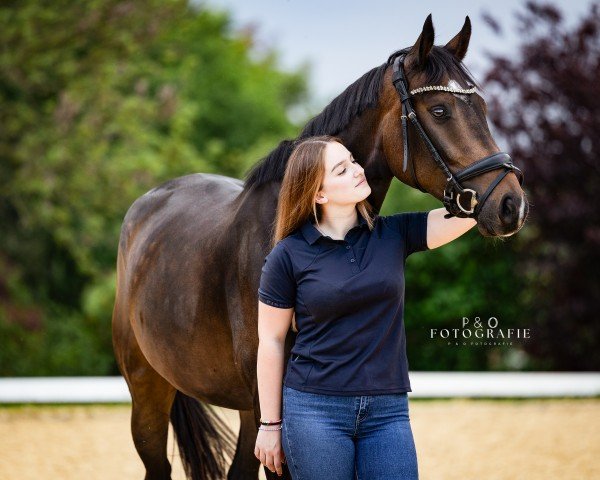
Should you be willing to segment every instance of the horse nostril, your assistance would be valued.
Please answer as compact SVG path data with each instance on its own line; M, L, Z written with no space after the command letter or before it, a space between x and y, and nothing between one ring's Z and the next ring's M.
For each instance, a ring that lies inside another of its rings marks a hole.
M507 194L503 199L501 203L500 214L500 219L504 225L510 225L515 223L517 219L518 211L513 195Z

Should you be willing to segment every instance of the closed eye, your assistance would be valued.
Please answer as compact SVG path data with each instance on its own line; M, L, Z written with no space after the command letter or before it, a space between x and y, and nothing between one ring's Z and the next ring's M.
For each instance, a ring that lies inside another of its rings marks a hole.
M345 173L347 169L345 167L338 175L338 176L343 174ZM357 163L357 161L355 160L353 160L352 163Z

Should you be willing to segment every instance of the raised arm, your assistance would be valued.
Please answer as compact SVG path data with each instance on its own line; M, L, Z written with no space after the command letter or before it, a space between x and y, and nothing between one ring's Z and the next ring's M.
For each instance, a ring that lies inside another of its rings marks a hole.
M464 218L452 217L447 219L443 217L448 211L444 208L438 208L430 211L428 215L427 228L427 243L430 250L446 244L462 235L476 225L476 220L471 218Z

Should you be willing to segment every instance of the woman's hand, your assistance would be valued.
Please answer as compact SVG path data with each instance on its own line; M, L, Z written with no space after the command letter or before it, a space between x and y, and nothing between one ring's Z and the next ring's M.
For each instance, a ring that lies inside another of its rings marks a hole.
M254 454L260 461L264 465L272 472L276 471L279 476L283 475L282 463L285 463L285 455L282 448L281 439L281 430L259 430L255 446Z

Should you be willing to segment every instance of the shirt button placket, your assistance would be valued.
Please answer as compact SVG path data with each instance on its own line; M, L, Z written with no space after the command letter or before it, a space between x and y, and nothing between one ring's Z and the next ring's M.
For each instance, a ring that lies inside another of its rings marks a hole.
M346 248L348 251L349 260L352 265L351 269L353 274L359 273L359 269L357 265L355 256L350 245L346 244Z

